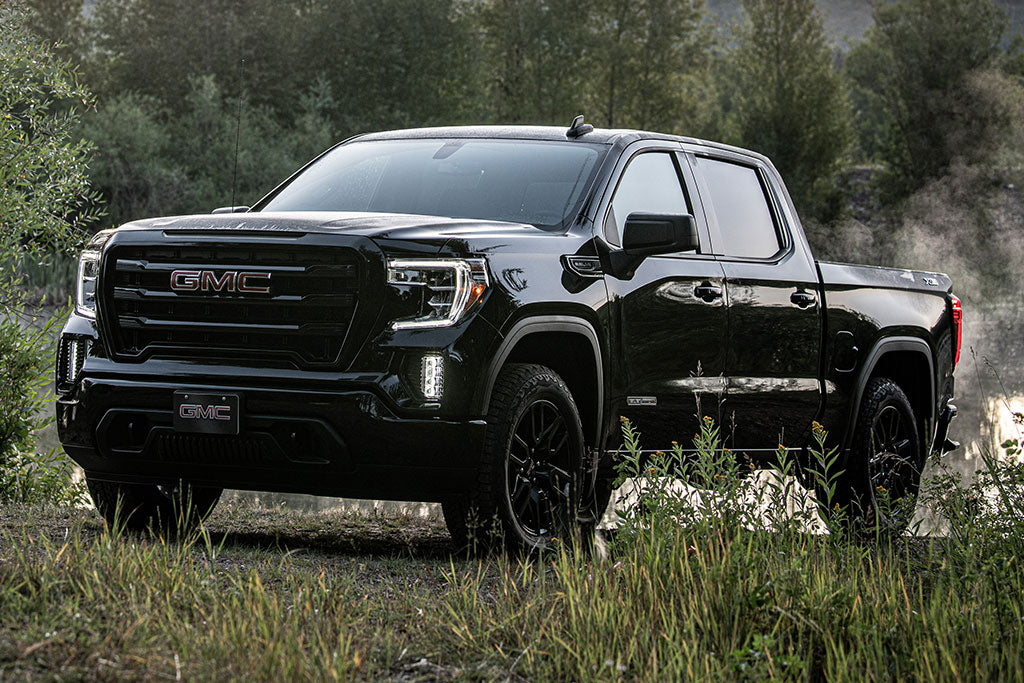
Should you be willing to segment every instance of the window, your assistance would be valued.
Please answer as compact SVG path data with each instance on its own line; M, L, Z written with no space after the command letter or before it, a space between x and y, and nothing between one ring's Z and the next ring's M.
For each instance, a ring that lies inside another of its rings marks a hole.
M779 252L781 244L760 177L754 168L724 161L702 158L697 161L710 191L710 202L717 218L722 244L716 245L716 252L729 256L752 258L768 258Z
M663 152L639 154L631 160L623 173L615 192L605 224L605 235L614 243L620 246L627 216L635 212L678 215L690 213L671 154Z
M553 230L574 219L583 195L605 147L578 142L472 139L410 140L358 141L337 147L308 168L257 210L264 211L345 211L412 214L528 223Z

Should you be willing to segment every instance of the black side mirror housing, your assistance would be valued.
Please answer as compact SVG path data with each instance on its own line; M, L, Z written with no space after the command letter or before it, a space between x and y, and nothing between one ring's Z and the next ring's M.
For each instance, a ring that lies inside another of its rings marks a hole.
M681 215L632 213L627 218L623 234L623 251L630 256L643 256L700 250L696 222L692 215Z
M619 279L631 279L639 266L647 256L693 251L699 252L699 240L695 218L691 215L632 213L627 218L623 233L621 250L612 250L607 253L609 272Z
M242 213L250 210L250 206L229 206L225 207L219 207L212 210L211 213L214 214Z

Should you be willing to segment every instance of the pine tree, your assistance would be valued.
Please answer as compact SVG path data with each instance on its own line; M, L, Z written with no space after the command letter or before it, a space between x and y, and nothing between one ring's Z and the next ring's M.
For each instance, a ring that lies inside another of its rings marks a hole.
M851 137L847 94L836 66L832 47L825 34L822 17L813 0L743 0L744 18L738 29L730 60L734 81L734 94L731 137L742 146L754 149L769 156L783 175L799 209L818 218L832 218L837 213L840 194L835 185L835 177L848 151Z

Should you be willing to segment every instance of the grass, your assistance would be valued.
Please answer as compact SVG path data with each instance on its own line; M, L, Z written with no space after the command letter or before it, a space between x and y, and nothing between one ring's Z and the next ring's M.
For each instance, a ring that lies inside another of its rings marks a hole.
M301 513L236 504L215 513L205 532L184 543L111 536L94 515L58 508L6 508L0 516L0 677L274 679L313 678L365 678L690 679L698 677L813 679L1024 679L1021 591L1024 569L1013 559L963 564L945 540L927 540L887 547L838 544L829 537L723 529L701 534L676 533L613 542L611 555L602 561L561 553L534 563L503 557L469 559L453 556L441 523L412 517Z
M945 680L1024 680L1024 567L1021 563L1023 468L990 463L989 478L960 489L941 479L924 495L955 531L942 539L906 536L863 543L837 534L806 532L806 519L783 504L794 493L784 472L763 489L759 506L743 505L750 488L732 474L717 495L705 495L692 515L693 499L685 488L663 485L658 461L648 466L649 484L624 508L624 521L603 552L570 552L564 547L532 560L501 555L471 558L455 554L441 521L397 514L305 513L238 502L218 509L204 527L183 541L111 534L92 512L46 507L0 507L0 678L376 679L683 680L711 678L809 680L898 679ZM715 426L708 420L697 438L707 446L695 468L704 477L715 459L730 455L714 445Z

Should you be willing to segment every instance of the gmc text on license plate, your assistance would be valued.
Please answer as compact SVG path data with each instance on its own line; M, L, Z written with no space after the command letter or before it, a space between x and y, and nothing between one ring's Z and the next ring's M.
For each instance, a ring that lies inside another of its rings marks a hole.
M238 394L202 393L187 391L175 391L174 396L174 404L173 427L175 431L196 433L238 435L239 431L240 417L240 398Z

